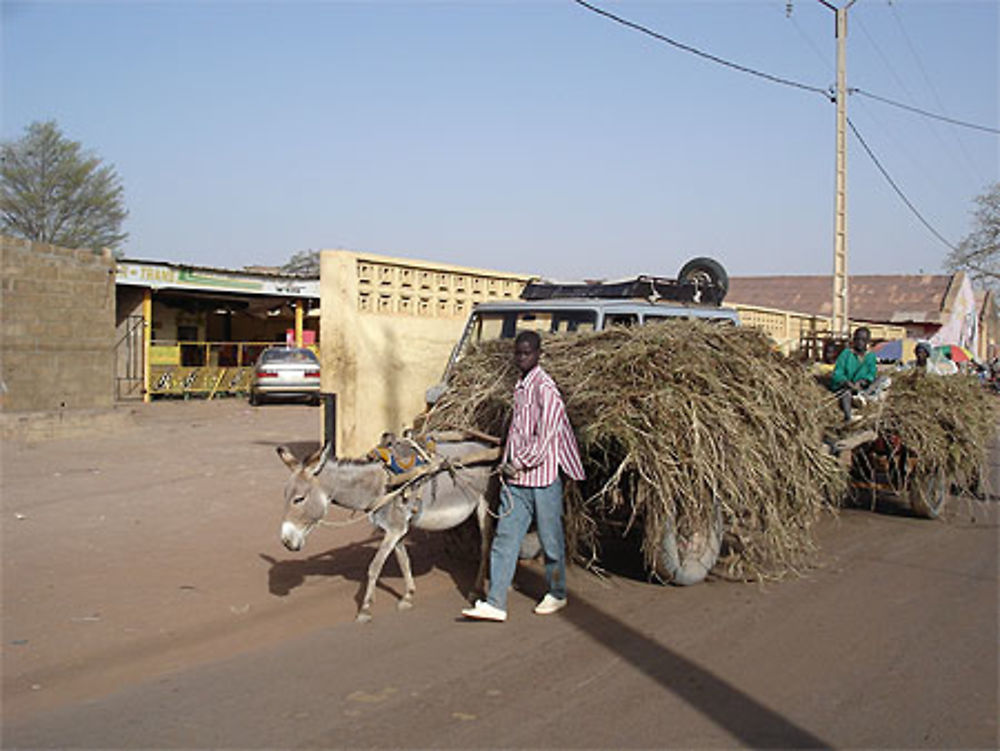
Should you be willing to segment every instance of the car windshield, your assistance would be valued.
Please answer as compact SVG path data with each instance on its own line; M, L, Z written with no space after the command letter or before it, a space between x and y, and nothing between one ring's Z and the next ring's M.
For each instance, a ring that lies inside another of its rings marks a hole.
M318 360L313 352L307 349L285 348L276 348L267 350L262 353L260 362L273 364L281 362L288 363L302 363L314 365L319 365Z

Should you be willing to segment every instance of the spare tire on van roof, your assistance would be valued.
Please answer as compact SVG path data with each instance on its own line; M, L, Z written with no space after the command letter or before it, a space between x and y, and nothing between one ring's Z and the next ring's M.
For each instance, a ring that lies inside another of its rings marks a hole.
M706 288L709 297L715 304L720 304L728 292L729 282L728 274L720 263L712 258L704 257L697 257L684 264L678 275L678 282L694 284L701 288Z

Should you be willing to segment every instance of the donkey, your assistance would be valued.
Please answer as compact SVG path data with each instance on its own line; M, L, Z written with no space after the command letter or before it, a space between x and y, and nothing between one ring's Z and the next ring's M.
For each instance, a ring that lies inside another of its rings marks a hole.
M358 622L370 622L376 583L390 551L394 552L405 580L405 593L397 605L399 610L411 608L415 587L408 555L402 541L411 527L433 531L449 529L460 525L475 511L481 535L480 562L475 583L476 591L482 591L488 556L488 506L486 494L492 472L489 465L461 466L462 456L482 455L484 444L472 441L437 444L437 453L454 465L419 478L405 490L384 501L388 492L388 475L381 462L331 459L331 448L328 444L303 462L299 462L285 446L279 446L276 452L292 473L285 489L285 514L281 527L281 539L286 548L293 551L301 550L309 533L322 521L332 504L356 511L368 512L372 523L385 532L382 541L368 568L367 586L357 617Z

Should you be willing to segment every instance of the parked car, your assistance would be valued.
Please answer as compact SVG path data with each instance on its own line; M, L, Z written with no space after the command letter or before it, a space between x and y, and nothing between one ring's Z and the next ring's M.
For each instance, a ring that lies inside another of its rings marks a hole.
M250 404L256 406L266 398L308 398L312 404L318 404L320 397L320 363L316 355L307 348L276 346L264 350L257 359L252 376L249 397Z

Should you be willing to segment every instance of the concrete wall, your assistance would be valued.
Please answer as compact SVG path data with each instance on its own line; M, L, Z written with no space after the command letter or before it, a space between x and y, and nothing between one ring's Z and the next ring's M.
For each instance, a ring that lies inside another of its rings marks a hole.
M408 427L424 407L424 390L438 382L473 305L482 300L517 298L530 276L328 249L321 253L321 323L322 391L337 394L338 406L337 452L341 456L360 456L374 446L383 431Z
M72 250L0 236L0 310L2 321L0 340L0 376L3 392L1 409L5 412L104 408L112 406L114 388L115 296L115 262L110 253L96 254L89 250Z

